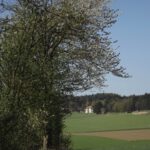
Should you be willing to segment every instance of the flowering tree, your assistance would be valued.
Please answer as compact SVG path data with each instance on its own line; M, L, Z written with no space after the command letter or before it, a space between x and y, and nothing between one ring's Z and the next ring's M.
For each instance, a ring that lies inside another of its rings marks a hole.
M106 30L116 22L117 13L108 7L106 0L19 0L10 1L5 0L1 3L0 26L0 98L0 128L1 138L0 147L3 149L19 150L28 149L41 149L43 142L43 136L46 148L63 149L67 145L62 132L63 126L63 119L67 112L67 103L64 96L70 94L75 91L84 90L88 89L94 86L103 86L105 79L105 75L109 73L122 77L129 77L124 71L124 68L119 66L120 61L117 53L112 48L112 42L109 37L110 33Z

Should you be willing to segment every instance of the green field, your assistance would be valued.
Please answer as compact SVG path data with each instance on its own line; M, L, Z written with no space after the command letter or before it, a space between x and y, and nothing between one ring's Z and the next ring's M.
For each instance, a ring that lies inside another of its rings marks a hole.
M67 125L66 131L71 132L87 132L100 131L119 130L138 129L143 129L150 128L150 114L145 115L141 115L123 114L110 114L102 115L88 114L84 114L74 113L73 115L66 120L66 127Z
M116 140L105 138L85 136L73 136L72 138L74 150L150 150L150 141L130 141Z
M65 131L73 134L74 133L90 132L99 131L104 131L123 130L124 130L145 129L150 128L150 114L144 115L121 114L109 114L103 115L87 114L83 114L75 113L66 119L66 127ZM74 150L150 150L150 140L132 141L119 140L107 138L90 136L76 135L72 135L72 138Z

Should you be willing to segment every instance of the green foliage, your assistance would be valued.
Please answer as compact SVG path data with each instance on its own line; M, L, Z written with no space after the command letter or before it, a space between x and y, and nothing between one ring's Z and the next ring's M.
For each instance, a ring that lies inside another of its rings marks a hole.
M103 110L105 113L108 112L127 112L129 113L134 111L149 110L150 110L150 94L146 94L137 96L133 95L129 96L121 96L116 94L112 94L102 93L104 94L99 94L91 95L81 96L71 97L70 100L70 110L80 112L78 111L82 111L85 109L87 102L89 105L93 105L93 106L100 102L101 103L103 104Z
M63 145L61 146L66 150L72 150L73 148L71 137L71 135L65 135L64 137L63 135L62 141Z
M97 102L93 107L93 112L97 114L101 114L102 112L103 104L101 102Z

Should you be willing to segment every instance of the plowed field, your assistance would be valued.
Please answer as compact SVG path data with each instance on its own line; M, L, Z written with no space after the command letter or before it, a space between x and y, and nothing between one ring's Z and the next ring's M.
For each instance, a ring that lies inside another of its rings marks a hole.
M118 131L114 131L98 132L93 132L77 133L73 133L73 135L85 135L90 136L103 137L115 139L127 140L128 141L143 140L150 140L150 129L147 129L143 130L134 130Z

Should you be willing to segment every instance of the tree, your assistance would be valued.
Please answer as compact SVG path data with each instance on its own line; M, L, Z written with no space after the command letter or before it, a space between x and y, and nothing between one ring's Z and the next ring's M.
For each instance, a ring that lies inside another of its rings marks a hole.
M64 96L72 94L72 92L79 90L85 90L95 86L103 86L105 79L105 75L109 73L122 77L128 77L123 68L119 66L119 56L112 48L112 42L109 37L109 33L106 29L112 26L116 21L117 13L108 7L105 0L76 0L18 0L8 3L4 0L1 4L0 27L0 100L0 121L1 119L0 130L2 141L0 145L2 149L13 149L17 150L28 149L39 149L42 147L43 139L47 139L47 148L60 149L63 147L63 120L66 113L66 100Z
M101 114L102 112L103 105L101 101L97 102L93 107L93 112L97 114Z

